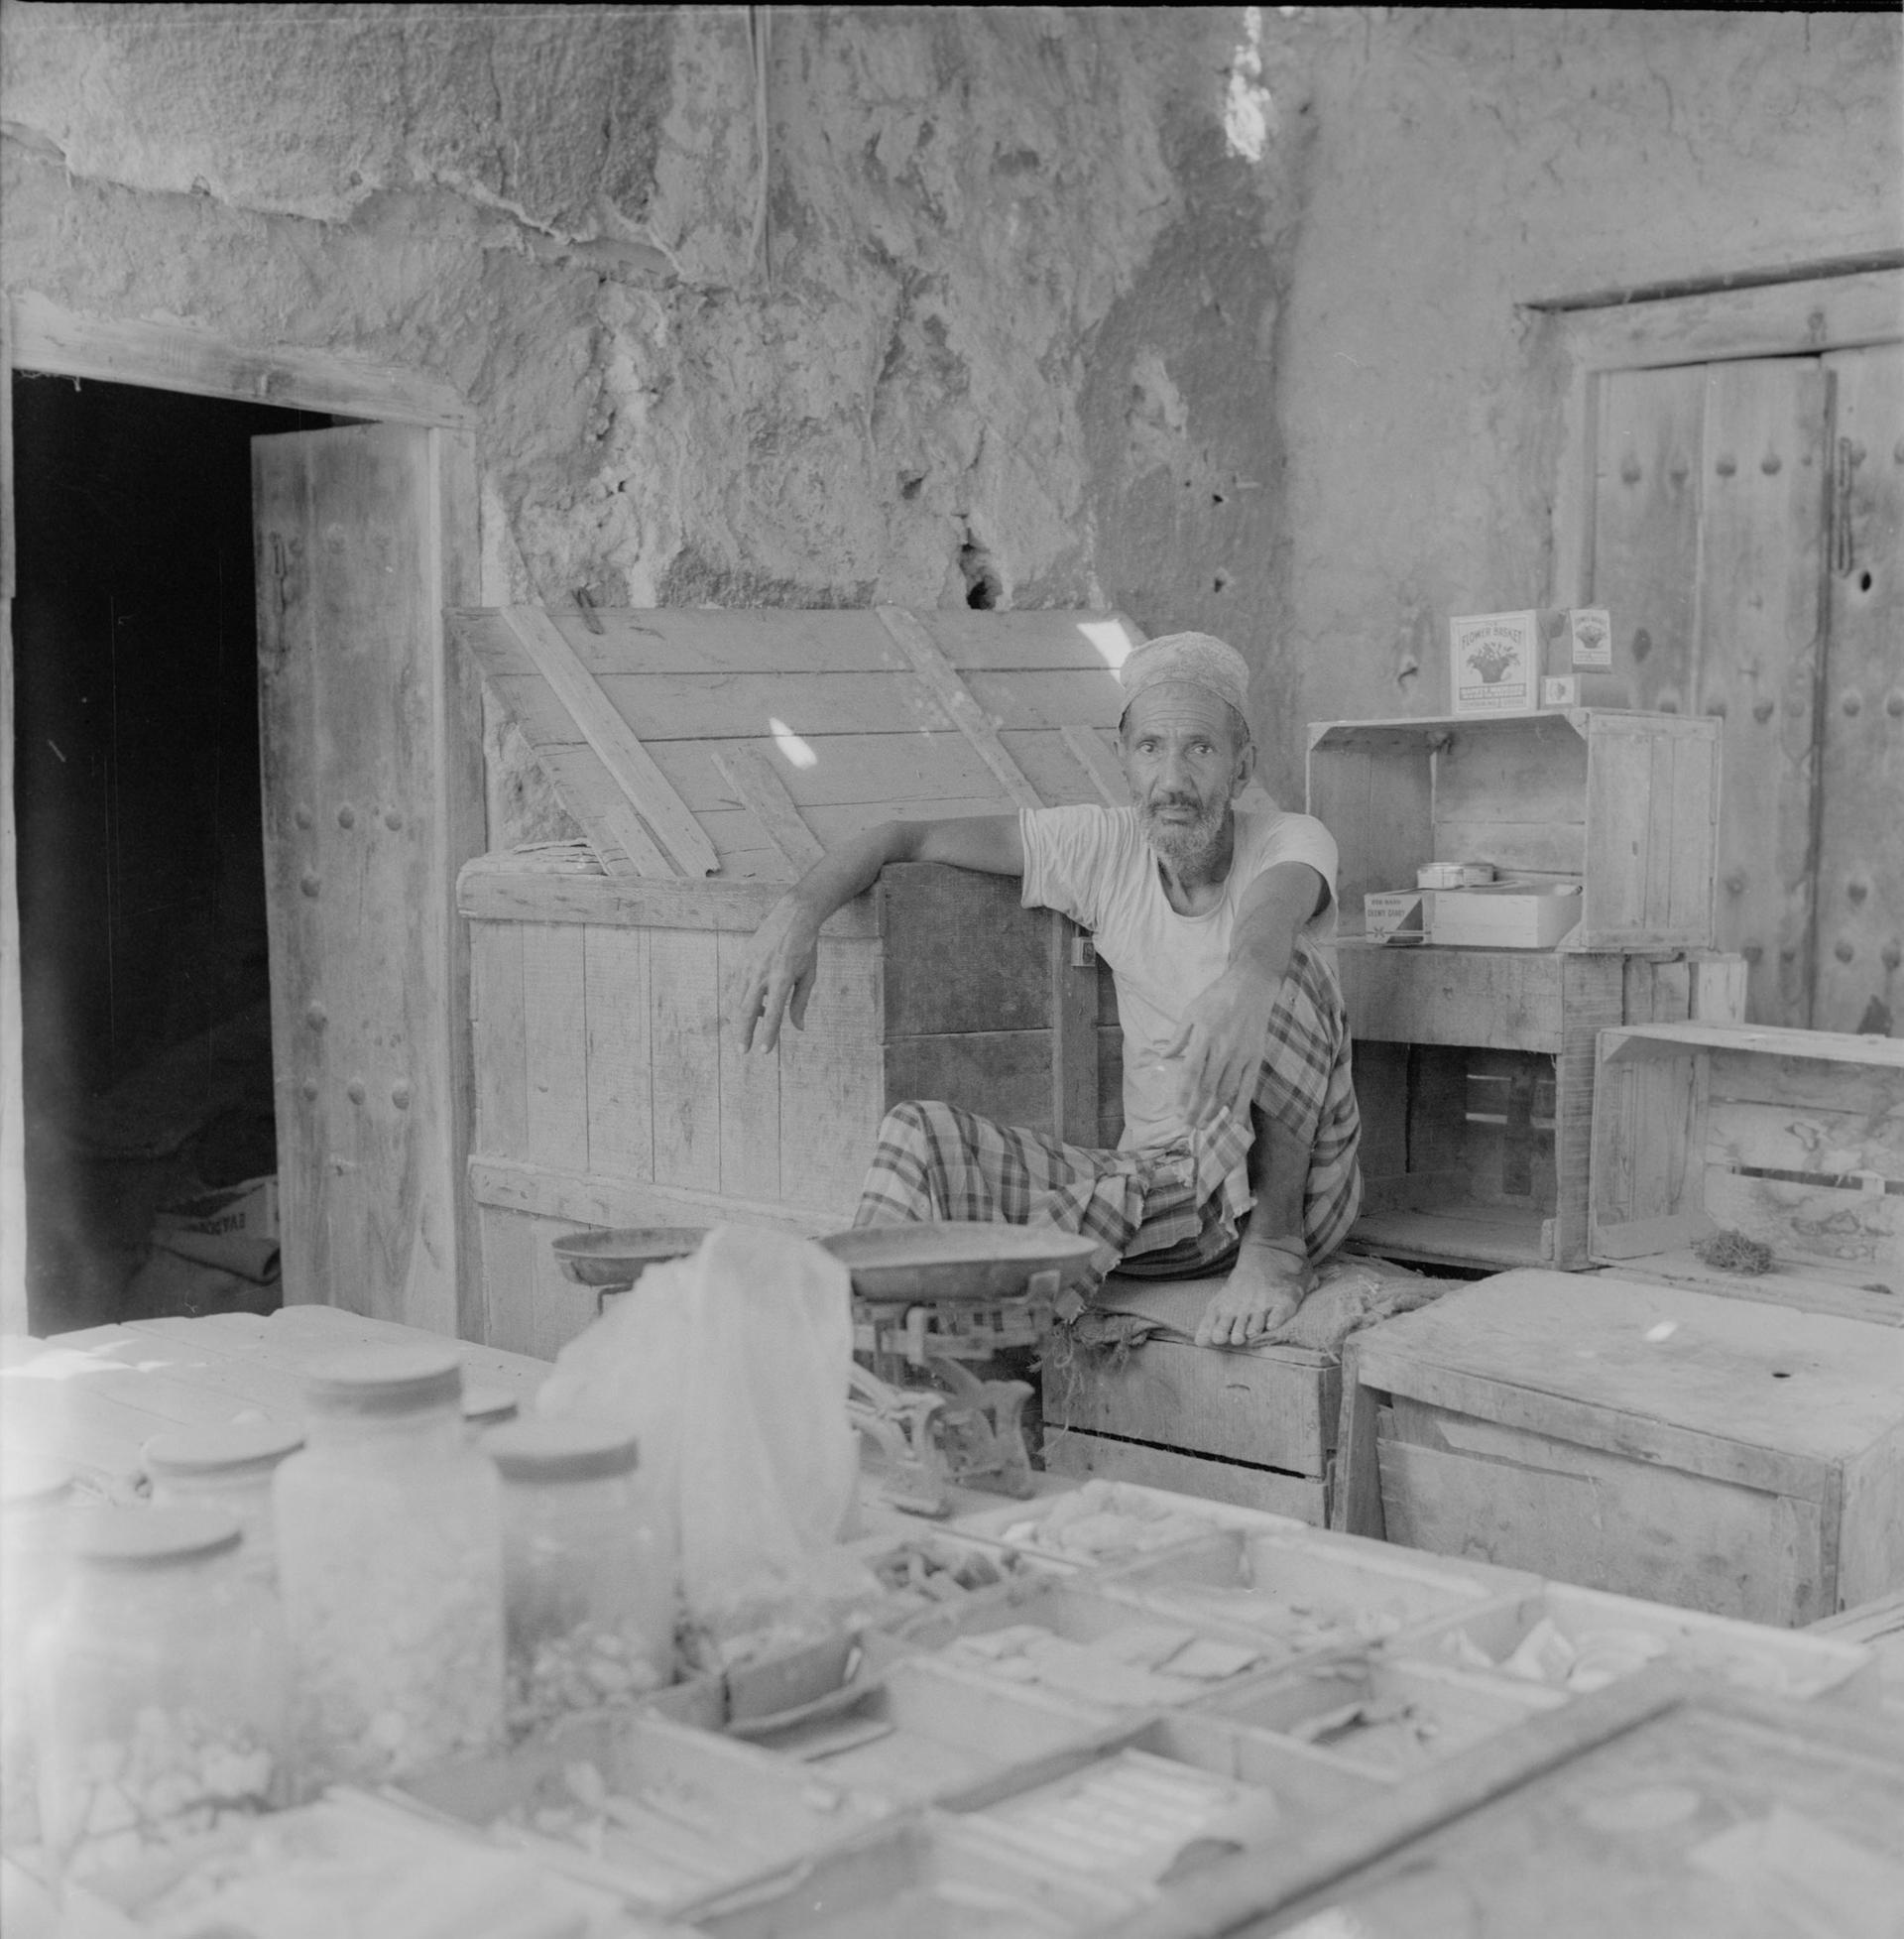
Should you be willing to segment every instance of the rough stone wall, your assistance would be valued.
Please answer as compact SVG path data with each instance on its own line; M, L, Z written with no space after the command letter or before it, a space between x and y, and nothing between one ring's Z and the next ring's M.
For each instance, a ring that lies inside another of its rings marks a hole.
M1254 707L1270 790L1299 799L1301 720L1438 705L1440 625L1447 612L1543 593L1555 403L1537 381L1518 302L1583 288L1811 259L1897 240L1897 23L1882 18L1277 9L770 9L767 250L756 248L760 151L747 10L168 5L6 9L0 228L5 283L91 314L184 320L248 346L321 345L440 374L478 411L487 600L697 603L1118 603L1147 627L1207 625L1237 641L1259 669Z

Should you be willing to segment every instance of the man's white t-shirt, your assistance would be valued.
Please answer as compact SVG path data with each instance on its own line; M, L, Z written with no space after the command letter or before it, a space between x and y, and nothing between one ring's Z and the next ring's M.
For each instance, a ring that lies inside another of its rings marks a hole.
M1221 902L1206 913L1186 916L1171 908L1160 881L1155 854L1143 836L1137 809L1086 805L1019 811L1024 859L1022 905L1057 909L1094 933L1097 951L1113 967L1124 1042L1124 1130L1120 1150L1166 1147L1187 1134L1176 1100L1180 1065L1162 1057L1190 1001L1207 989L1227 968L1239 906L1249 884L1270 866L1294 861L1314 868L1328 886L1327 904L1302 932L1325 945L1334 943L1338 847L1320 820L1275 809L1236 814L1236 848Z

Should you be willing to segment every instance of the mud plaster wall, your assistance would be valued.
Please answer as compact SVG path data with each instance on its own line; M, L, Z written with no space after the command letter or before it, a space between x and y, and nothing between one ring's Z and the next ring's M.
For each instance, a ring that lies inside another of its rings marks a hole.
M1438 705L1437 628L1449 610L1531 601L1543 590L1556 411L1515 303L1562 291L1800 260L1896 242L1897 24L1886 19L1212 9L772 9L766 268L756 244L761 148L745 10L76 6L6 10L0 232L5 283L91 314L192 322L244 346L320 345L442 375L479 413L485 600L766 604L963 603L977 584L1001 604L1118 603L1147 628L1211 626L1250 654L1268 787L1299 799L1302 720ZM558 825L518 763L495 761L494 832L512 838Z

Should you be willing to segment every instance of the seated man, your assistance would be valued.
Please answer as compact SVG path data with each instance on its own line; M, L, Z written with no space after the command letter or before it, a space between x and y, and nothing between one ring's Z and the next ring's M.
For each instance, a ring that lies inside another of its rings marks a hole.
M1249 668L1234 649L1206 634L1185 633L1150 641L1124 662L1121 757L1133 806L1065 806L997 816L889 822L835 849L781 899L759 929L735 1002L744 1043L774 1047L784 1012L801 1028L823 922L895 861L928 861L1022 877L1024 906L1056 908L1090 930L1114 971L1124 1042L1125 1131L1118 1151L1081 1149L936 1102L900 1104L886 1119L855 1223L987 1219L1055 1224L1100 1241L1099 1265L1161 1277L1230 1271L1198 1326L1199 1344L1248 1345L1286 1326L1314 1281L1313 1266L1340 1245L1359 1211L1358 1120L1345 1012L1327 945L1334 926L1335 841L1308 815L1235 810L1255 762L1245 710Z

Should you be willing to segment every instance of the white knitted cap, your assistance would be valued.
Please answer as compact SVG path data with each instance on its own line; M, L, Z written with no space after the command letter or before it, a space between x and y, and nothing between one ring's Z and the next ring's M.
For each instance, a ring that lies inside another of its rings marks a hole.
M1130 653L1118 671L1127 704L1147 687L1162 681L1177 681L1198 685L1220 697L1247 719L1248 665L1233 647L1214 636L1199 632L1183 632L1157 637Z

